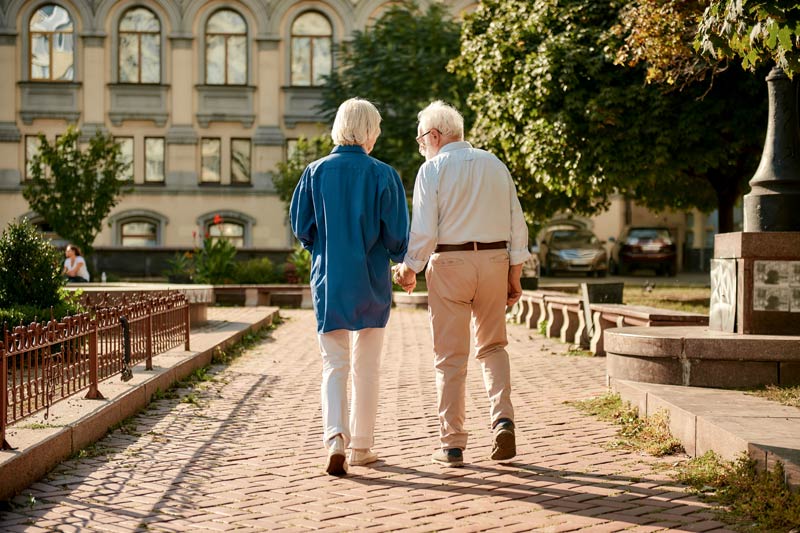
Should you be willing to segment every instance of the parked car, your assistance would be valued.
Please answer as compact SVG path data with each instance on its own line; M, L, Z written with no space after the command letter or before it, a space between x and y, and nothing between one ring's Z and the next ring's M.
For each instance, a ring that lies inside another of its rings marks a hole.
M557 229L545 233L539 247L539 258L545 275L552 275L557 272L583 272L589 275L606 276L608 269L608 262L604 242L598 239L591 231L583 229Z
M668 228L662 227L630 227L625 230L612 249L611 258L611 272L615 274L625 274L640 268L647 268L654 269L659 274L674 276L677 270L677 254L676 245Z

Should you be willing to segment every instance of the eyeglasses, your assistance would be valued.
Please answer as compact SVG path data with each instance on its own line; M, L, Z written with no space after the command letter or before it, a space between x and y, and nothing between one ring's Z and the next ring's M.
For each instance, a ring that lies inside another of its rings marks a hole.
M416 137L416 142L417 140L418 144L422 144L421 141L422 139L436 129L434 128L433 128Z

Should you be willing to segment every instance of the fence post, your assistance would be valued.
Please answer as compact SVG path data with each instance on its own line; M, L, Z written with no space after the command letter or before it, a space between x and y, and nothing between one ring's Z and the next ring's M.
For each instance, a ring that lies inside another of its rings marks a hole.
M146 362L145 370L153 370L152 357L152 303L149 299L146 304L147 310L147 317L145 324Z
M7 406L8 390L7 358L4 345L1 341L0 344L0 429L0 450L14 450L7 441L5 437L8 410Z
M185 351L190 351L190 308L188 300L183 301L185 305L183 314L184 316L185 340Z
M90 363L90 388L85 398L88 399L105 399L98 389L99 373L98 348L98 323L96 318L92 320L91 331L89 337Z

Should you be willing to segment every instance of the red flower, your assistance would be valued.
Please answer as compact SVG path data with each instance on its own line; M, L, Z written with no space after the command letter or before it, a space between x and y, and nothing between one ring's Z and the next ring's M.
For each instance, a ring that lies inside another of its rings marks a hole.
M213 219L213 223L216 225L221 224L223 221L222 217L218 214L216 214Z

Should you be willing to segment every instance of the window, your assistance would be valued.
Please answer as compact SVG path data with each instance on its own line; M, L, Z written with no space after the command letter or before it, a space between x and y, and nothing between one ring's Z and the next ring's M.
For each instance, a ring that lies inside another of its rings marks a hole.
M120 225L120 244L123 246L158 246L158 228L156 224L150 221L126 221Z
M74 77L74 35L73 24L69 14L64 8L56 5L46 5L36 10L30 21L29 30L30 45L29 50L30 80L55 81L72 81Z
M163 183L165 180L165 138L145 138L145 183Z
M251 180L251 143L249 139L231 139L231 182L234 184L249 184Z
M332 30L328 19L316 12L306 12L298 17L292 25L291 46L292 53L291 64L291 84L295 86L318 86L324 83L323 77L329 75L332 69Z
M160 65L161 49L160 23L157 17L150 11L144 8L135 8L127 11L119 24L119 41L118 45L119 57L119 83L160 83L161 73Z
M134 177L134 169L133 165L134 161L134 139L131 137L118 137L114 141L120 146L121 160L128 165L127 169L117 178L123 181L133 181Z
M206 25L206 74L205 78L207 84L216 85L245 85L247 81L247 26L241 15L231 10L220 10L210 17Z
M220 238L224 238L232 243L235 247L240 248L244 246L244 238L245 230L244 225L236 222L223 221L216 224L212 222L207 227L206 232L213 242Z
M296 152L298 143L298 139L286 139L286 161L290 160Z
M34 156L38 154L41 143L39 137L35 135L27 135L25 138L25 159L26 163L25 170L25 179L32 179L32 172L33 168L31 162Z
M204 138L201 142L201 182L208 183L221 183L221 140Z

